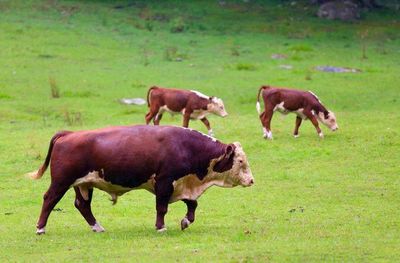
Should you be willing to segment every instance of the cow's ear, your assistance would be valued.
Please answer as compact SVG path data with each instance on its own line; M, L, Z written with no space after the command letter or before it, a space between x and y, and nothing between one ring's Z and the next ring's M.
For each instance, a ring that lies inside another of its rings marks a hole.
M229 145L228 145L225 151L225 158L229 159L234 152L235 150L235 146L231 144Z
M329 112L328 111L324 111L324 118L327 119L329 118Z

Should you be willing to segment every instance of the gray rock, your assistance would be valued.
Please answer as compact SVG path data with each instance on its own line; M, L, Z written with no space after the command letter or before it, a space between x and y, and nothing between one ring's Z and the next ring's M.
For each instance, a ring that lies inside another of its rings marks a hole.
M315 69L319 71L327 72L340 73L357 73L362 71L358 69L344 67L326 66L316 66Z
M142 105L146 104L146 100L145 100L141 98L123 98L118 101L122 104L131 105Z
M360 7L355 3L349 0L340 1L336 0L338 1L333 1L322 4L319 9L317 13L318 17L332 20L337 19L344 21L352 21L360 18Z

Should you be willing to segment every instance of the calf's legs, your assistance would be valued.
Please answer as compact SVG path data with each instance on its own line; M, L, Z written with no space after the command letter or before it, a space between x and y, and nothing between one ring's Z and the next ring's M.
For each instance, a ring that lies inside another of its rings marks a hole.
M303 113L308 117L316 129L318 134L320 138L323 138L324 136L321 129L319 127L318 121L314 115L309 111L304 111Z
M198 205L196 200L192 200L184 199L183 201L187 206L187 213L185 217L181 220L181 230L183 230L187 228L190 224L194 222L195 218L195 211Z
M189 124L190 116L192 113L193 112L187 109L186 108L183 116L183 127L184 127L188 128Z
M208 131L208 135L210 136L214 136L214 135L209 122L207 118L205 117L200 120L204 123L204 124L206 127Z
M162 118L163 114L161 113L157 113L153 120L154 125L159 125L160 121Z
M271 121L273 113L273 110L266 109L263 113L259 116L263 127L263 135L265 139L273 139L272 132L270 126Z
M152 119L156 116L159 110L159 107L158 107L151 105L149 111L146 115L145 117L146 125L148 125Z
M298 133L299 128L302 122L302 118L298 116L296 118L294 133L294 137L297 138L299 136Z

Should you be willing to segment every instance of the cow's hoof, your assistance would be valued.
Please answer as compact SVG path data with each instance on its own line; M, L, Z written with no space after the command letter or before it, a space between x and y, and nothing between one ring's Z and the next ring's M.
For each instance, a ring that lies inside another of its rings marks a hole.
M104 232L105 230L100 224L96 222L95 225L91 226L92 231L97 233Z
M294 134L294 138L298 138L299 136L297 133L295 136Z
M166 232L167 228L165 227L161 227L163 228L157 229L157 232L160 233Z
M212 130L210 130L209 129L208 134L210 137L214 137L214 134Z
M324 134L322 132L318 134L321 139L325 138L324 137Z
M186 217L182 219L181 222L181 230L183 230L187 228L188 228L191 223Z
M36 233L38 235L46 234L45 233L45 228L37 228Z

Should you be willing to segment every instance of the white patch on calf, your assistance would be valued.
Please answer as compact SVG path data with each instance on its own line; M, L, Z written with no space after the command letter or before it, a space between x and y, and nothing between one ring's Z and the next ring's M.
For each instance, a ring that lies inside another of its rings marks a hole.
M190 118L199 120L204 118L205 117L209 114L210 114L210 112L203 110L195 110L191 113Z
M177 114L177 112L173 111L170 109L165 105L164 105L160 107L156 117L157 119L159 114L164 114L162 113L167 112L171 114L172 115Z
M297 109L295 113L298 114L296 115L303 119L306 119L307 118L305 114L304 113L304 109L303 108L299 108L298 111Z
M312 91L308 91L309 93L315 97L318 101L318 102L322 104L322 103L316 94L315 95Z
M209 96L206 95L200 92L193 90L190 91L196 94L196 95L200 97L205 99L209 99Z
M264 126L263 128L263 132L264 136L263 134L264 138L270 139L273 139L272 132L273 131L268 131Z
M282 102L276 105L275 106L273 110L274 112L277 111L283 114L288 114L289 111L285 108L284 107L284 102Z
M337 130L339 128L337 124L335 115L333 112L329 111L328 112L328 116L326 119L323 112L319 112L317 116L318 120L322 123L327 127L333 131Z
M222 117L226 117L228 114L225 110L224 104L222 100L216 97L212 97L212 98L211 102L207 105L207 111L208 111Z

